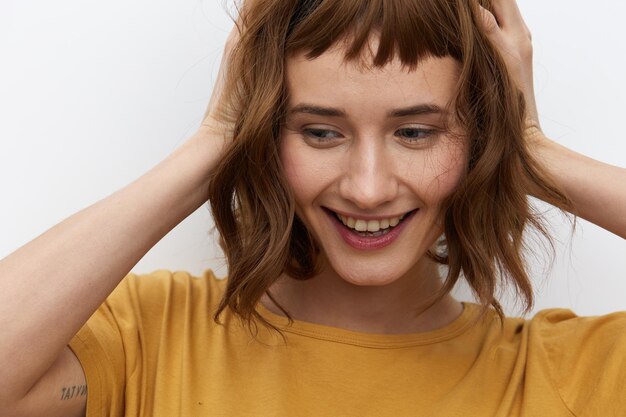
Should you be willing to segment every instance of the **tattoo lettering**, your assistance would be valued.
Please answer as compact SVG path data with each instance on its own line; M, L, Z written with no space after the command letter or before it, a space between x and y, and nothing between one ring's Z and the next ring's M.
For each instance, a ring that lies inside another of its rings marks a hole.
M76 397L87 396L87 385L77 385L79 386L74 386L62 387L61 400L69 400Z

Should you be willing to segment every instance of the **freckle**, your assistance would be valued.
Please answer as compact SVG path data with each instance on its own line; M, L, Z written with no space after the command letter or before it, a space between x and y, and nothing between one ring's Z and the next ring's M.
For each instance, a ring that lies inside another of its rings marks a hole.
M203 403L202 402L198 402L198 405L203 405Z

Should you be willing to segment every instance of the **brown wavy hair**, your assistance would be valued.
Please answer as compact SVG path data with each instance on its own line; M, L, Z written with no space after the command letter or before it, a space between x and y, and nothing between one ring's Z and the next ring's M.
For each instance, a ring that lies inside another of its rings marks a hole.
M287 96L285 77L285 60L292 53L305 52L310 59L318 57L340 40L349 40L344 58L348 62L364 63L363 50L374 30L379 37L379 45L372 62L374 67L382 67L398 56L404 66L413 70L424 58L451 56L461 64L461 73L453 103L456 117L471 143L465 176L455 191L444 203L444 237L435 253L429 251L426 256L447 267L447 275L441 290L430 299L429 307L450 291L462 275L482 306L482 314L492 305L502 320L504 312L495 294L500 285L511 284L528 314L534 303L532 284L527 273L524 252L531 249L525 238L529 228L545 238L554 252L554 246L541 214L529 203L529 193L564 211L574 212L573 205L564 192L532 156L524 137L526 114L524 97L508 73L504 62L481 28L478 3L491 11L490 0L254 0L239 11L238 25L240 36L228 58L229 69L219 110L220 117L234 127L228 134L231 144L214 170L209 185L210 206L229 266L229 275L225 292L213 319L219 323L219 315L227 306L252 329L256 329L255 319L278 331L256 311L255 306L265 292L292 322L292 317L272 297L268 289L283 272L298 280L311 279L319 269L319 247L295 213L294 199L282 172L278 149Z

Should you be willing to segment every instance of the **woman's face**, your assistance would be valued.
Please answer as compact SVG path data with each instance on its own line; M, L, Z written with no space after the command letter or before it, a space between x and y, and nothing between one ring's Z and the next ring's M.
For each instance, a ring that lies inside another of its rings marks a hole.
M327 263L341 278L355 285L383 285L391 283L415 268L442 232L441 202L454 191L465 171L468 148L452 123L452 132L444 130L447 115L446 108L454 93L459 76L460 65L452 58L433 58L422 62L415 71L403 70L397 59L382 69L362 70L355 65L342 63L344 51L336 47L314 60L307 60L302 53L288 58L286 65L287 86L289 94L288 114L281 132L280 155L286 177L296 199L298 215L319 243ZM399 217L408 213L407 217L394 227ZM367 227L368 235L357 231Z

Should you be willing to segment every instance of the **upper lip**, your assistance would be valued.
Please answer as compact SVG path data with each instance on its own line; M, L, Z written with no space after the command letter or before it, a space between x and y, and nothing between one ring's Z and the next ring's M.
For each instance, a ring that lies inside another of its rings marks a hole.
M403 212L399 214L379 215L366 215L350 213L344 211L327 208L326 209L341 215L345 217L350 217L354 219L367 220L381 220L388 219L396 217L401 217L406 214L416 209L414 209Z

